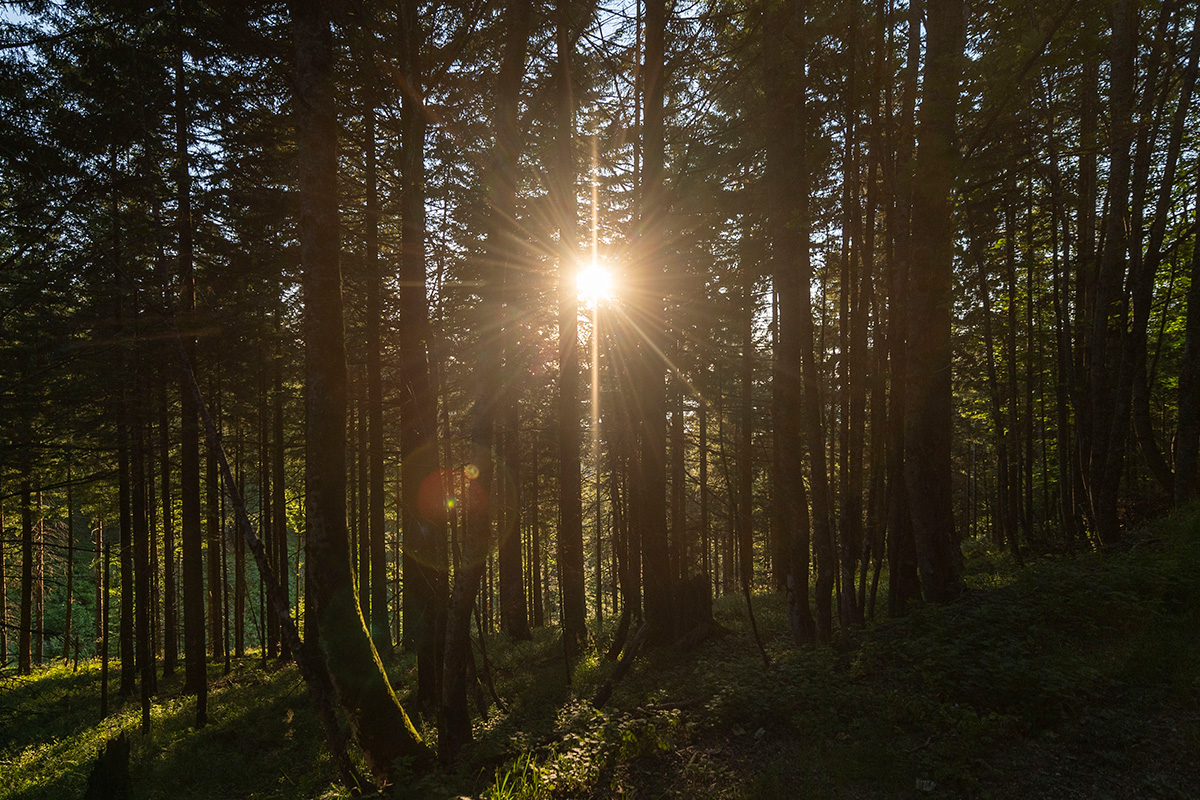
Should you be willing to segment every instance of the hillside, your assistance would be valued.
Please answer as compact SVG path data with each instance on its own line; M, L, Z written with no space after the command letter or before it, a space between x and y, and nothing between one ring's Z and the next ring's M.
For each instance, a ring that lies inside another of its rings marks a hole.
M732 594L718 601L715 614L730 633L687 653L651 652L640 659L602 713L586 702L613 666L596 655L574 666L569 685L556 631L542 630L526 645L491 637L486 646L503 710L493 705L457 772L426 775L394 793L400 797L773 797L1186 798L1200 795L1200 515L1194 512L1160 520L1107 552L1039 560L1022 570L983 550L968 557L969 594L958 603L839 633L832 648L798 649L791 644L780 596L758 595L755 609L774 666L764 669L749 632L742 598ZM130 731L132 781L137 799L340 797L301 681L292 667L275 667L256 659L235 663L229 676L213 664L209 727L190 730L191 703L168 681L155 705L152 736L138 736L133 702L98 723L98 664L52 667L26 680L5 670L0 698L0 798L79 798L99 743L121 730ZM391 666L398 687L412 686L415 666L403 658Z

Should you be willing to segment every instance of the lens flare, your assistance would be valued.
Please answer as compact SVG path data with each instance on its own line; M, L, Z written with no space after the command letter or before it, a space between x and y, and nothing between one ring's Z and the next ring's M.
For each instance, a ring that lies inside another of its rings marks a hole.
M615 277L612 269L602 261L595 260L581 266L576 275L577 295L579 300L588 304L592 304L613 299L615 290Z

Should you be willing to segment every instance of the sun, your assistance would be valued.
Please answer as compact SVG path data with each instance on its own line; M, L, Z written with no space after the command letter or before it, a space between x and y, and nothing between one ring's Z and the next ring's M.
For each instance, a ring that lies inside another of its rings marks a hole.
M604 301L613 300L615 291L615 277L612 268L602 261L592 260L581 265L576 274L577 296L580 301L589 304L594 304Z

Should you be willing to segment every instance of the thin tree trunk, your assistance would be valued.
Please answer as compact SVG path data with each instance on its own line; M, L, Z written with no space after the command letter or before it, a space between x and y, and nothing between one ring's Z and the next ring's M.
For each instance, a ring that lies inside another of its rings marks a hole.
M100 653L101 665L101 685L100 714L101 720L108 716L109 652L110 568L111 547L109 543L104 540L101 527L101 559L103 563L102 578L101 607L99 611L101 622Z
M20 604L18 638L18 675L28 675L32 673L32 644L31 633L33 625L33 571L34 557L33 534L33 514L31 502L31 482L27 472L21 483L21 563Z
M370 630L377 649L386 660L392 655L387 595L387 561L385 541L385 477L383 431L381 331L383 283L385 279L379 254L378 232L380 215L377 173L376 115L377 104L374 36L374 20L368 11L364 29L366 72L370 80L364 90L364 133L366 206L364 239L367 293L365 322L368 447L369 473L367 481L368 495L368 539L371 569Z
M146 501L148 483L144 455L144 423L136 417L133 424L131 475L132 491L132 545L135 568L136 643L141 707L141 731L144 736L150 732L150 700L155 669L150 644L148 537Z
M186 381L186 375L181 375L180 403L181 407L180 473L183 605L185 680L183 691L197 695L197 727L203 726L207 720L207 679L206 675L201 513L200 492L200 457L197 409ZM196 343L193 331L197 328L193 258L193 226L191 214L191 186L188 147L189 136L188 103L185 84L182 21L184 0L176 0L177 34L174 93L176 133L176 186L179 210L177 220L181 324L185 354L192 369L196 369Z
M66 524L67 547L66 572L66 593L64 614L63 655L64 664L69 661L70 647L73 635L72 624L74 596L74 573L75 547L73 517L73 499L71 473L71 466L68 459L67 470L67 495ZM0 539L3 539L3 518L0 512ZM3 555L0 551L0 572L3 568ZM4 619L0 616L0 626ZM5 660L4 656L0 656L0 660Z
M216 455L210 446L206 451L206 535L207 593L210 647L211 658L219 661L224 659L224 640L221 587L223 583L220 560L222 531L220 525L220 494ZM218 408L216 425L220 426L220 412ZM218 407L220 403L220 391L218 387Z
M6 532L3 505L0 503L0 667L7 667L9 662L8 645L8 637L7 568L5 548Z
M272 394L273 416L272 422L274 447L272 451L272 467L273 515L276 558L274 566L279 576L279 586L290 619L291 600L288 577L291 571L288 545L285 470L284 409L282 330L278 307L275 314L276 350L273 360L273 384ZM279 657L286 660L293 657L290 640L286 637L281 637Z
M178 610L176 602L177 592L175 565L175 534L173 522L171 491L171 468L168 411L166 381L160 386L159 433L159 459L163 538L162 556L163 566L163 678L173 677L177 666Z

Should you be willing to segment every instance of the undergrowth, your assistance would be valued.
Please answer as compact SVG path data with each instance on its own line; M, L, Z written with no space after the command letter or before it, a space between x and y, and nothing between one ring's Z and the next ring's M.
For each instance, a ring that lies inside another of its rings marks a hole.
M614 666L602 657L612 631L604 626L593 632L594 648L567 665L556 629L537 630L529 643L489 636L487 665L505 709L491 705L456 770L414 776L392 792L397 797L428 798L467 796L511 800L569 797L806 797L1005 796L1003 786L1014 767L1005 756L1028 742L1053 742L1084 715L1120 735L1122 701L1145 696L1200 717L1200 576L1200 516L1195 511L1161 520L1112 552L1042 559L1021 570L980 542L967 547L969 592L950 607L919 607L905 617L839 631L830 646L797 649L790 636L782 597L766 593L755 595L755 611L773 666L765 670L748 631L745 603L737 594L717 599L714 614L728 632L685 654L664 649L646 651L605 709L594 710L588 701ZM210 725L193 730L194 699L180 695L178 680L164 682L154 703L151 735L139 735L137 700L113 698L114 714L98 720L98 666L50 667L27 679L0 671L0 798L81 797L93 757L104 741L124 729L132 733L132 776L137 798L332 798L349 796L336 784L302 683L294 669L246 659L226 677L218 664L211 667ZM401 655L388 668L399 689L415 685L413 660ZM1181 733L1200 756L1200 724ZM1146 786L1175 786L1178 779L1153 775ZM417 716L419 727L433 737L434 720Z

